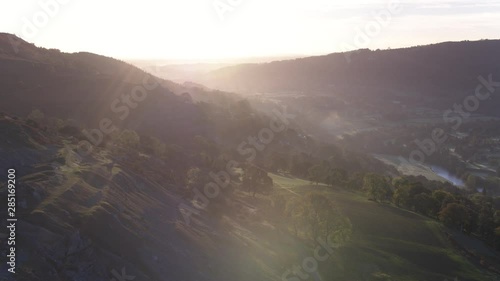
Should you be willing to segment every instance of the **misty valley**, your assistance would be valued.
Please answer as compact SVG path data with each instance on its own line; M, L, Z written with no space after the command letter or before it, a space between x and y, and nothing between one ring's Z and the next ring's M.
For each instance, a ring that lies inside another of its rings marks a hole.
M200 281L258 280L281 281L321 280L356 281L500 281L500 40L465 37L467 33L492 36L498 6L488 2L447 1L437 3L359 1L330 4L300 1L260 3L256 1L219 1L203 3L147 0L143 5L129 1L97 3L44 0L35 14L20 19L34 32L18 34L8 24L0 35L0 193L3 203L0 218L5 225L0 232L0 281L164 281L171 280ZM12 16L4 12L2 24L34 4L0 4L12 8ZM365 44L341 40L349 28L362 32ZM461 39L429 44L446 32ZM329 46L330 41L340 42L341 51ZM362 29L351 23L369 21ZM105 35L111 24L115 33ZM329 40L323 32L334 32Z

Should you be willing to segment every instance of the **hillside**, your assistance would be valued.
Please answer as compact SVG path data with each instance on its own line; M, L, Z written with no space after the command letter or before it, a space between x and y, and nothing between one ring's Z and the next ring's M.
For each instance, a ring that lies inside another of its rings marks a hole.
M30 281L187 280L213 281L226 280L284 280L441 281L446 280L478 281L498 279L500 236L500 200L489 192L478 193L479 179L467 180L470 189L462 190L448 182L404 175L398 169L372 156L372 150L394 151L427 132L424 126L408 126L399 120L394 121L397 140L390 145L385 141L390 130L374 130L374 136L361 134L335 139L318 122L323 114L330 116L330 124L337 124L332 108L354 115L387 102L379 97L353 99L348 95L336 97L340 104L321 96L308 99L306 89L297 97L294 90L277 89L277 96L246 98L193 83L178 84L161 79L122 61L90 53L68 53L40 48L8 34L0 35L0 196L11 199L14 192L16 227L16 275L8 273L9 263L0 264L0 280ZM278 66L274 71L290 71L267 78L265 68L256 77L293 86L327 83L327 75L315 78L313 69L333 56L338 64L339 54L323 57L251 66L240 66L222 71ZM492 121L473 138L491 149L498 124ZM360 68L390 83L391 75ZM346 77L343 86L353 91L357 88ZM439 153L436 157L452 166L456 164ZM15 170L15 184L7 178L8 170ZM0 219L6 221L12 213L0 211ZM6 244L10 236L1 232L0 243ZM301 63L314 61L306 74ZM373 53L353 53L352 64L361 56ZM81 150L84 142L92 142L90 151ZM394 89L406 87L403 76ZM5 256L13 250L2 247L0 253ZM390 59L392 51L379 51ZM468 152L466 144L456 154ZM451 79L443 86L454 88ZM256 80L260 87L267 87L265 82ZM360 99L367 107L357 107ZM313 83L305 79L320 79Z
M331 198L335 203L351 221L353 226L353 232L352 241L332 256L333 263L323 270L331 280L454 280L455 277L461 280L471 279L490 280L484 273L475 269L473 264L463 256L461 252L454 248L452 241L456 234L450 235L447 229L427 217L399 209L389 205L380 205L354 193L340 189L332 190L322 186L317 186L314 190L321 190L325 196ZM303 196L310 190L311 186L298 179L289 178L278 175L273 175L276 184L286 191L280 191L291 198ZM493 255L493 262L499 261L500 255L487 251L485 255Z
M25 122L5 116L0 118L1 132L8 133L8 137L1 136L3 141L27 135L31 141L8 146L2 145L0 150L2 154L1 167L15 167L17 171L18 222L17 227L17 272L14 280L2 264L0 279L21 281L52 280L110 280L125 271L127 276L134 276L141 280L230 280L272 280L259 271L238 271L237 258L248 267L254 263L250 257L238 255L245 246L229 232L222 230L215 220L205 212L192 216L190 225L186 225L182 218L181 202L187 207L191 203L179 195L179 189L170 176L159 171L172 168L157 156L141 155L136 152L118 152L104 149L82 158L78 153L71 139L57 134L52 134L28 127ZM6 185L1 186L2 199L7 192ZM2 219L6 219L6 213L2 212ZM2 234L1 242L6 243Z
M72 119L88 128L99 128L101 122L104 118L109 119L117 126L135 130L179 143L198 134L205 134L207 125L203 123L201 110L182 94L191 92L193 97L208 94L202 91L193 91L172 82L155 77L127 63L114 59L89 53L63 53L54 49L39 48L12 35L3 33L0 37L0 96L2 100L0 110L16 115L25 116L35 109L51 114L51 116L64 119ZM16 43L11 46L11 41Z
M356 105L371 104L379 110L389 101L397 101L407 106L409 110L419 107L445 108L473 93L478 83L478 76L488 77L491 73L493 77L500 77L500 40L451 42L400 49L371 51L366 49L347 53L337 53L321 56L259 64L249 64L227 67L209 73L199 82L209 87L225 90L249 93L279 94L315 96L320 95L339 97L344 103ZM483 104L478 112L494 115L498 115L499 100L495 99L495 103Z
M306 181L286 175L272 174L276 190L272 196L260 195L255 197L241 189L235 189L220 215L211 207L191 214L189 223L184 222L183 215L193 203L183 193L183 187L175 183L171 175L161 172L171 167L167 158L157 155L149 155L138 149L99 149L91 155L80 157L71 138L38 130L24 121L4 116L0 120L3 132L9 132L9 138L27 136L28 141L2 146L1 153L13 158L2 158L1 166L14 165L18 171L18 215L17 235L19 264L15 280L2 269L1 279L18 281L59 280L84 280L103 281L125 275L143 280L281 280L288 270L299 264L319 247L318 242L294 235L286 230L288 218L279 204L281 197L292 207L314 191L331 200L352 226L352 237L341 247L325 248L329 259L320 263L316 274L337 280L450 280L457 276L466 281L494 280L492 274L474 265L462 255L445 236L443 227L428 218L390 206L377 204L355 193L330 188L325 185L312 185ZM0 194L5 195L6 189L4 185L0 190Z

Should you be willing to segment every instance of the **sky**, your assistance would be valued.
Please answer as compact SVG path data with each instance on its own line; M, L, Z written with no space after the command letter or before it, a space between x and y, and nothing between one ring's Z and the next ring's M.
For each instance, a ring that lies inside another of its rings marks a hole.
M370 0L159 0L130 1L126 0L0 0L0 32L13 33L27 41L46 48L56 48L66 52L86 51L127 60L131 59L218 60L251 57L296 56L318 55L364 48L381 49L404 47L449 41L500 39L500 1L481 0L477 1L409 0L392 1Z

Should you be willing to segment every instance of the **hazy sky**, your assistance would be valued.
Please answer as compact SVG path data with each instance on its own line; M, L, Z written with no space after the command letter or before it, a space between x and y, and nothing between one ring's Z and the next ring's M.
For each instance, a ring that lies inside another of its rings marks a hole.
M485 38L500 39L500 1L481 0L477 1L408 0L404 1L356 0L335 1L329 0L145 0L138 1L118 0L0 0L0 31L13 33L39 46L57 48L67 52L87 51L125 59L142 58L189 59L216 59L220 58L325 54L350 49L400 47L448 41L475 40ZM384 22L377 22L375 14L383 14ZM395 9L387 8L392 4Z

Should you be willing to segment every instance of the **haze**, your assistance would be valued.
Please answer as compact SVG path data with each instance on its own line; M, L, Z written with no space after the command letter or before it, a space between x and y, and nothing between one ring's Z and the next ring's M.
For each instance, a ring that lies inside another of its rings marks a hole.
M360 43L354 38L375 18L374 13L386 11L390 1L370 0L338 1L312 0L308 1L286 0L266 1L262 0L220 1L207 0L161 1L148 0L142 1L61 1L46 23L29 28L27 21L34 23L39 12L44 11L41 5L52 1L0 1L0 25L5 32L12 33L38 46L61 49L66 52L86 51L126 59L170 59L178 61L217 61L246 57L299 56L322 54L363 48L382 49L427 44L445 41L474 40L497 37L500 28L496 23L500 22L500 5L498 1L400 1L398 9L378 34ZM219 13L214 5L220 8Z

